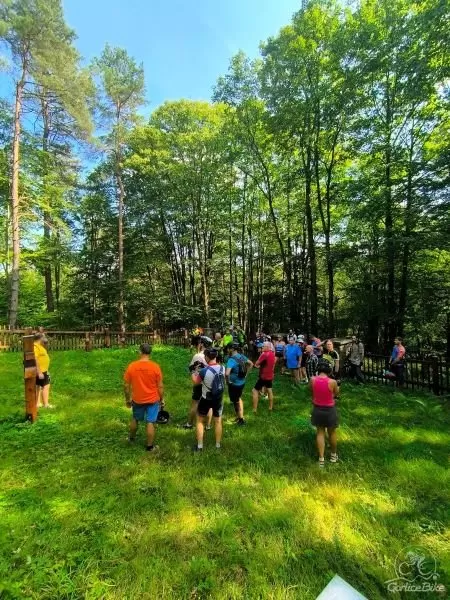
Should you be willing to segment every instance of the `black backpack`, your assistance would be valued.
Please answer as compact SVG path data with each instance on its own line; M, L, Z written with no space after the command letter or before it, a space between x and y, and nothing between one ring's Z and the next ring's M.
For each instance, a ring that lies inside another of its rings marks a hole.
M214 378L213 378L210 391L208 393L209 397L213 399L218 399L223 395L225 387L225 380L224 369L221 365L218 371L211 367L207 367L207 371L208 370L214 373Z

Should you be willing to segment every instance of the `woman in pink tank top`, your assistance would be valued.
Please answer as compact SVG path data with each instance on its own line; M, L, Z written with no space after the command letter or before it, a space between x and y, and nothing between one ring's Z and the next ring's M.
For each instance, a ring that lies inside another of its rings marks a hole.
M327 431L331 450L331 455L330 462L334 463L338 462L337 448L337 438L336 429L338 426L338 417L334 400L338 397L339 389L337 382L329 377L332 370L330 363L325 360L320 360L318 366L318 376L311 378L310 383L313 407L311 418L311 422L317 429L316 439L319 456L319 466L324 467L325 440Z

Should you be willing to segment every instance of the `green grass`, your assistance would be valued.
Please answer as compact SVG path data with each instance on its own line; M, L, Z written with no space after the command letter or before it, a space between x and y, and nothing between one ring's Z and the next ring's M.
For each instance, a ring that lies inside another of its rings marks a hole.
M154 357L162 366L165 377L167 405L173 421L156 432L160 451L156 457L145 452L142 431L137 445L128 448L125 442L129 412L122 403L121 375L127 363L136 356L133 350L52 353L54 411L43 412L34 427L20 422L23 410L21 355L0 354L1 399L0 404L0 598L153 600L158 599L314 599L336 572L372 600L391 598L434 598L434 594L401 595L387 592L384 582L394 577L393 563L398 552L407 545L423 546L438 560L440 581L449 587L449 533L450 497L448 454L450 444L448 411L432 397L398 393L385 387L344 385L340 406L339 452L343 462L318 470L314 448L314 433L309 424L309 401L306 388L294 391L286 377L275 384L276 411L270 416L264 401L257 419L249 415L246 429L233 426L231 405L226 401L223 449L216 452L210 432L202 455L192 453L193 433L177 428L185 419L190 401L190 384L186 369L188 354L183 349L155 348ZM245 406L249 410L252 375L245 393Z

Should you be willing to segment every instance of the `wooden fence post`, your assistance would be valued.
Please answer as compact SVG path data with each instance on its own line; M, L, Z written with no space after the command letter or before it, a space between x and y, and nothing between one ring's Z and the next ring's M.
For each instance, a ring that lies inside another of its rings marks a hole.
M439 359L437 355L431 355L432 381L432 387L434 395L440 395L441 390L440 381L440 368Z
M111 346L111 337L109 328L105 328L105 346L106 348L110 348Z
M23 359L24 369L25 404L25 418L33 423L37 420L37 407L36 384L37 371L34 350L34 335L27 335L22 338L23 342L24 360Z
M92 345L91 334L90 332L86 332L85 337L85 350L86 352L90 352L92 349Z

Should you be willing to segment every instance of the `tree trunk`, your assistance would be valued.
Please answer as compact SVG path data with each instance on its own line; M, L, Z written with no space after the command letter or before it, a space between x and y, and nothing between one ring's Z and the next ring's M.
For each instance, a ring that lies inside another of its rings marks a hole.
M409 152L409 158L407 182L406 202L404 220L404 237L402 263L402 271L400 288L399 303L397 317L397 334L403 337L404 327L404 319L407 309L409 262L411 250L411 235L413 227L412 212L413 188L413 175L412 171L413 167L414 139L413 131L411 131L411 136Z
M48 147L50 131L49 121L48 104L45 91L44 89L41 101L42 108L43 128L42 144L43 156L43 175L44 190L46 190L46 181L48 173ZM46 297L46 306L47 312L54 312L55 309L52 282L52 271L51 260L47 259L44 268L45 291ZM44 222L43 225L45 245L47 252L50 245L51 235L51 216L49 210L44 210L43 217ZM50 203L50 198L46 198L49 205Z
M386 251L387 283L386 310L387 317L385 325L385 344L392 341L396 334L396 327L395 318L396 314L395 303L395 242L393 237L394 231L392 197L392 189L391 164L392 156L391 139L392 117L391 103L389 79L386 84L386 112L385 125L386 129L385 148L385 170L384 174L385 200L385 217Z
M310 313L311 333L317 335L318 316L317 293L317 266L313 224L313 220L311 200L311 150L308 146L306 150L305 175L305 207L307 226L307 235L308 251L310 266Z
M123 272L124 261L123 254L123 223L124 203L125 193L120 168L121 167L117 166L116 177L118 189L118 277L119 293L118 316L118 321L119 331L125 332L124 315L124 295Z
M21 78L17 84L16 89L12 158L11 202L12 240L12 248L13 254L11 276L11 290L9 310L9 327L14 329L17 325L17 320L19 297L19 290L20 276L19 272L20 264L20 229L19 181L20 169L20 144L22 103L25 80L26 69L24 63Z

